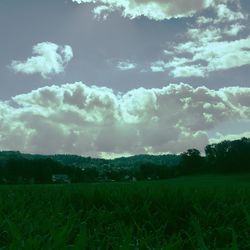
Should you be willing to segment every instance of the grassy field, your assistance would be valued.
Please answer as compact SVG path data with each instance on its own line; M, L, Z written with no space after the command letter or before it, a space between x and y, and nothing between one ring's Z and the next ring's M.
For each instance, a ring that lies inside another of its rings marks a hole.
M27 250L32 249L116 249L170 249L202 249L250 249L250 175L243 176L207 176L185 177L165 181L125 183L110 183L57 185L0 186L0 249Z

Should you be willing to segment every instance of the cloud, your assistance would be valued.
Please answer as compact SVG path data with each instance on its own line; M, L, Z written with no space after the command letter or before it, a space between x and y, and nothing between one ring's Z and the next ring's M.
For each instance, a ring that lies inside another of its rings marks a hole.
M39 43L33 47L33 52L34 56L30 57L25 61L12 61L11 68L16 72L27 74L40 74L44 79L53 74L58 74L63 72L67 64L73 57L73 53L72 48L68 45L62 46L49 42L42 42L44 43Z
M212 72L226 70L241 67L246 65L250 65L250 35L241 31L246 31L248 16L243 11L238 1L233 11L232 8L232 1L225 1L221 0L214 4L213 7L215 14L214 18L204 16L200 16L197 18L196 23L189 27L182 41L171 45L166 51L173 52L167 54L165 58L151 63L151 72L161 72L168 71L170 76L177 77L206 77ZM245 36L240 36L241 32Z
M237 139L245 137L246 138L250 138L250 132L243 132L245 133L236 134L232 134L224 135L221 133L217 133L216 137L210 139L210 144L217 143L218 143L224 140L228 140L230 141L237 140Z
M123 71L131 70L136 68L136 64L129 61L122 61L124 62L120 62L117 64L117 68Z
M99 6L93 9L94 17L98 19L99 19L103 18L104 20L107 19L108 16L112 10L107 6L103 5L99 5Z
M193 60L205 60L208 64L207 68L209 72L221 70L225 70L233 68L239 67L250 64L250 37L234 41L213 42L209 45L205 46L200 49L198 48L194 53Z
M232 25L231 25L229 28L225 29L224 33L229 36L237 36L241 31L245 29L245 26L237 23Z
M154 72L164 72L166 67L164 66L166 65L164 61L160 60L162 61L157 61L152 63L151 66L151 71Z
M226 4L220 4L216 5L216 8L218 19L213 22L230 22L234 21L243 20L245 19L245 17L243 13L239 11L234 11L229 8L228 7Z
M176 67L171 71L170 75L176 78L181 77L187 78L188 77L205 77L205 68L203 66L199 65L185 65L177 67Z
M162 88L144 89L145 88L134 89L125 93L116 93L111 89L105 87L89 86L79 82L59 86L55 85L38 89L28 93L15 96L10 101L0 102L0 150L11 149L34 153L69 153L95 156L149 153L180 152L192 147L196 147L201 150L210 140L209 131L215 130L223 124L229 122L250 120L250 88L233 87L214 90L203 87L195 88L187 84L171 85ZM247 131L240 131L239 134L245 133Z
M161 20L173 18L187 17L193 15L199 11L203 9L207 8L213 4L214 0L191 0L187 1L179 0L164 0L166 1L158 0L98 0L71 0L79 4L84 3L94 3L98 5L94 10L95 16L100 16L104 11L108 13L116 10L120 10L123 16L132 19L142 16L155 20Z
M172 58L169 62L161 63L163 70L169 69L172 76L177 77L204 77L210 73L215 71L226 70L239 67L246 65L250 65L250 37L242 39L231 41L216 41L214 35L212 40L207 36L200 35L199 40L197 36L197 38L190 42L184 43L179 45L175 48L176 52L176 56ZM185 54L189 55L184 57L181 55Z
M192 76L201 77L205 77L205 68L201 65L187 65L185 64L191 62L190 60L186 58L181 58L175 57L170 61L169 62L159 61L153 62L151 65L151 71L154 72L163 72L167 69L170 69L170 75L174 77L194 77Z

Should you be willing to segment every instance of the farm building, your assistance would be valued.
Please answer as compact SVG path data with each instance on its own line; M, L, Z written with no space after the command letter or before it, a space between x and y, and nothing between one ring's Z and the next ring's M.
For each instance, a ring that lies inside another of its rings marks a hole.
M52 182L55 183L71 183L71 180L69 176L64 174L54 174L56 175L52 175Z

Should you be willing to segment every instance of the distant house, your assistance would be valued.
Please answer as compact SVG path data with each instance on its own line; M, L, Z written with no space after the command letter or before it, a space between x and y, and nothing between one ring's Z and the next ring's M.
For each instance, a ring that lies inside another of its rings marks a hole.
M136 177L132 177L132 181L134 182L137 181Z
M124 180L128 181L129 180L132 178L128 175L127 174L124 178Z
M52 175L52 182L55 183L71 183L71 180L69 176L64 174L54 174L56 175Z
M135 182L136 181L136 177L127 175L124 177L125 182L126 181L131 181Z

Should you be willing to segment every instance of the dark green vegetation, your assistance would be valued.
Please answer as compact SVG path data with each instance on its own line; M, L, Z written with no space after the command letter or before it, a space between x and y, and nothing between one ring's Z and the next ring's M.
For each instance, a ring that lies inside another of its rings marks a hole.
M159 249L177 250L188 249L226 249L250 249L250 175L231 175L227 176L209 175L204 175L193 177L181 177L164 181L112 183L104 183L61 185L4 185L0 187L0 249L22 249L26 250L41 249L89 249L93 250L100 249Z
M0 249L26 250L37 249L94 249L133 249L181 249L199 249L203 250L210 249L250 249L250 139L243 138L235 141L226 141L206 147L204 156L196 149L190 149L178 156L174 155L156 156L144 155L110 160L86 158L77 156L63 155L47 156L23 154L17 152L0 152L0 182L5 185L0 185ZM87 182L91 183L64 185L50 185L53 179L62 178L66 175L74 183ZM49 185L22 185L27 183L47 184ZM112 183L104 183L104 181L121 181ZM8 185L17 183L21 185Z
M203 174L225 174L246 173L250 172L250 139L242 138L241 140L229 141L224 141L220 143L206 146L205 151L205 156L201 156L200 152L196 149L190 149L180 155L162 155L158 156L146 155L142 155L125 158L121 158L113 160L97 159L68 155L59 155L49 156L22 154L18 152L4 152L0 153L0 182L5 184L40 183L51 183L53 179L53 175L66 175L67 179L74 183L87 182L146 180L156 180L173 178L181 176Z
M169 168L176 166L180 163L181 157L177 155L162 155L158 156L148 155L139 155L125 158L125 157L110 160L87 157L83 157L74 155L52 155L48 156L44 155L39 155L23 154L17 151L4 151L0 153L0 183L4 184L45 183L51 183L52 175L64 174L70 176L71 182L78 183L82 182L111 181L121 181L147 178L143 172L144 168L148 173L148 168L154 166L154 175L156 170L162 169L164 173L169 173ZM164 178L169 176L164 176Z

